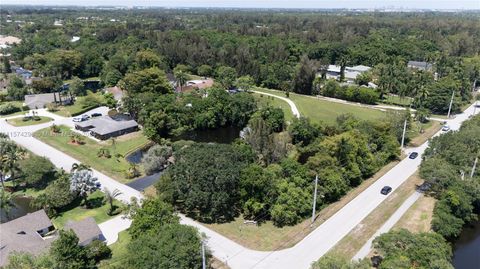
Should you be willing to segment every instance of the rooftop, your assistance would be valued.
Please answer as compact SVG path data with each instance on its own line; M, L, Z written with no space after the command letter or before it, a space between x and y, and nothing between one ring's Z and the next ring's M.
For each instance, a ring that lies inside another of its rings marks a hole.
M84 128L92 126L91 131L100 135L104 135L112 133L134 127L138 126L137 122L129 117L123 116L116 116L115 118L108 116L103 116L95 118L82 122L75 123L78 126Z
M67 223L64 228L65 230L69 230L70 229L75 232L79 239L79 244L82 245L87 242L91 239L100 237L102 234L101 230L92 217L88 217L80 221L75 222L71 221L67 222Z

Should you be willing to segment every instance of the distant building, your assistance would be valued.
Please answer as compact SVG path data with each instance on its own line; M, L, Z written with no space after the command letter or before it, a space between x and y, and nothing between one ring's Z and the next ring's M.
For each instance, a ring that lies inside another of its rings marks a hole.
M0 244L0 267L7 264L9 255L14 252L24 252L34 255L38 255L48 250L52 242L58 238L58 235L53 224L43 209L38 211L31 213L0 225L0 233L1 237ZM78 222L71 222L64 227L73 230L79 239L79 244L83 246L87 245L96 239L104 241L104 237L95 221L91 217Z
M105 87L104 92L109 93L111 93L114 97L114 99L118 102L120 102L123 97L123 90L120 88L116 86L112 87L106 88Z
M73 103L73 100L68 96L61 96L59 92L55 93L35 94L30 95L26 95L24 96L25 102L24 100L25 105L29 107L31 109L36 109L45 108L47 105L52 103L62 105L68 105Z
M370 71L371 67L362 65L356 65L358 66L349 67L345 67L344 76L344 80L348 83L354 83L357 76L364 72ZM341 74L341 66L335 65L329 65L327 69L326 76L327 79L331 79L340 80Z
M12 36L8 36L0 35L0 49L4 49L8 48L12 45L15 44L19 44L22 40L19 38Z
M18 75L22 77L22 79L27 80L25 79L30 79L32 77L33 73L32 71L25 69L19 66L13 65L12 64L11 69L12 71Z
M430 71L433 69L433 65L423 61L410 61L407 63L407 67L410 68L425 71Z
M130 116L120 114L115 116L103 116L91 119L86 121L74 123L76 129L84 132L88 132L97 139L104 140L114 137L133 132L138 130L138 123L134 120L129 117Z

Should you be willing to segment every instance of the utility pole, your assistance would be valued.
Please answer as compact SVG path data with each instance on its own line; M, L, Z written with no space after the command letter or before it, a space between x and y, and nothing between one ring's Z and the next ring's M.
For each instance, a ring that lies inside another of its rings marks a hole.
M202 250L202 269L206 269L206 265L205 250L205 244L203 240L202 241L202 246L201 244Z
M476 167L478 160L478 155L475 159L472 169L470 176L470 178L473 178L476 168Z
M452 91L452 95L449 106L447 118L450 118L450 115L453 102L454 94L456 92Z
M315 180L314 194L313 197L314 195L313 203L312 218L311 225L313 225L315 219L316 207L317 193L318 179L318 175L316 175Z
M407 119L405 119L404 124L402 136L401 145L401 149L405 148L404 147L405 136L406 132L407 124Z

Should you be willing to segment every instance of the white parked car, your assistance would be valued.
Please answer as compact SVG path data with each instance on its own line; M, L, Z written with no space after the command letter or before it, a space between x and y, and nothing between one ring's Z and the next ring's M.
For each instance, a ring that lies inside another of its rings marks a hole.
M448 125L444 125L442 128L442 131L446 132L450 130L450 127Z
M87 115L81 115L83 116L75 117L71 120L74 122L80 122L88 120L91 117Z

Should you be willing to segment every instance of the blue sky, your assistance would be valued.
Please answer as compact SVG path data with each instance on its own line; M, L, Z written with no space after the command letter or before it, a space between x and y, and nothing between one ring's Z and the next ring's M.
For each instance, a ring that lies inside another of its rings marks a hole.
M100 1L96 0L31 0L27 1L21 0L1 0L1 4L20 4L24 5L26 3L34 5L88 5L93 6L100 5L153 6L182 7L249 7L272 8L367 8L398 7L424 9L480 9L480 0L382 0L288 0L148 0L104 0Z

